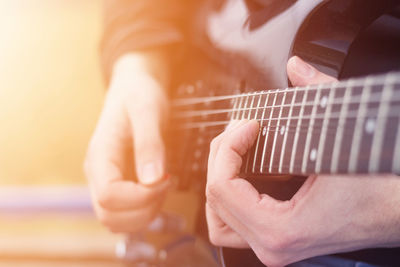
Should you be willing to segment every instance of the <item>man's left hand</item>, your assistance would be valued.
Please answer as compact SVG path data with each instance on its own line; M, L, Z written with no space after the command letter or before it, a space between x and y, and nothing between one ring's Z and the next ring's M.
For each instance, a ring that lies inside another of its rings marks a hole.
M210 240L214 245L242 248L250 247L264 264L271 266L280 266L315 256L355 250L372 247L392 247L400 245L400 178L394 175L349 175L345 176L333 175L310 176L295 195L289 201L279 201L259 192L245 179L238 177L243 156L253 144L259 131L258 122L242 120L232 122L223 133L213 140L209 157L206 194L207 198L206 209ZM331 82L336 80L318 71L297 57L293 57L289 61L287 69L289 77L295 86Z

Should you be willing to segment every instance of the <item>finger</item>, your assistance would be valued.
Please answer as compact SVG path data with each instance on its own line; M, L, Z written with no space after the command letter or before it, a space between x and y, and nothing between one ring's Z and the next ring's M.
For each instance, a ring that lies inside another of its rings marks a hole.
M165 149L162 137L161 128L161 124L164 118L163 111L164 113L164 103L161 96L149 89L148 95L134 95L139 98L131 102L133 103L127 103L128 115L131 123L136 171L139 182L146 185L152 185L161 181L165 173Z
M115 101L110 101L108 97L107 101L103 110L95 132L91 141L85 162L85 171L89 181L93 197L103 208L111 210L127 210L137 208L144 205L160 195L168 186L168 182L151 189L139 185L129 181L128 177L132 170L128 169L132 164L132 158L127 157L128 152L132 149L130 133L126 115L120 105L114 105Z
M103 187L96 192L96 197L98 201L100 206L105 209L111 211L120 211L137 209L142 208L149 204L153 201L157 199L161 199L171 184L168 180L166 180L154 186L150 187L135 183L131 181L121 181L117 180L115 181L111 181Z
M230 208L226 205L228 201L232 201L242 209L247 209L252 206L243 205L242 200L244 198L251 197L250 201L253 206L258 201L260 197L257 191L253 187L253 190L248 192L242 191L232 196L226 186L228 184L234 180L243 180L237 178L242 162L241 158L253 144L257 136L259 127L257 121L245 121L240 125L228 132L221 138L219 147L213 147L215 155L215 159L210 158L207 179L206 196L209 204L226 224L242 236L246 236L249 232L246 226L241 222L242 218L236 218L230 214ZM211 236L214 237L219 236L219 233Z
M230 121L225 130L211 141L210 146L209 163L213 163L215 158L216 152L217 152L222 139L223 139L226 134L226 133L230 132L239 127L247 123L249 121L245 119L243 120L234 120Z
M216 212L206 203L206 213L208 229L209 237L211 243L217 246L233 247L238 248L248 248L249 246L247 242L220 219Z
M207 219L207 223L209 232L209 236L210 240L214 245L219 246L239 248L249 248L249 245L245 239L244 239L230 227L220 219L216 212L208 205L206 205Z
M294 56L289 59L287 66L287 72L290 80L294 86L303 86L316 84L323 83L329 83L338 81L334 77L327 75L317 70L312 66L308 64L298 57Z
M147 227L149 223L153 220L160 209L161 205L161 201L153 201L151 205L142 208L137 210L123 211L109 211L98 206L96 208L96 212L100 221L103 224L113 232L122 233L132 233L137 232Z
M254 142L258 132L258 124L250 122L237 128L223 138L214 161L215 162L208 171L208 178L206 192L208 203L217 213L221 219L242 237L246 236L254 240L257 238L255 230L260 228L265 219L269 220L263 215L271 211L276 214L282 211L284 212L290 208L290 204L286 202L281 202L267 196L261 195L250 183L243 179L237 177L242 163L241 157L245 154ZM277 221L281 218L273 218Z
M218 177L218 179L224 179L235 178L238 174L240 170L242 162L242 157L250 148L253 144L257 136L259 127L258 122L254 120L249 121L244 121L236 126L238 127L233 129L225 136L221 140L219 147L215 148L216 152L213 166L217 166L216 168L212 167L213 172L210 178ZM225 166L222 169L221 166Z
M128 166L126 158L126 152L130 149L131 145L129 134L129 129L127 126L127 119L121 107L113 105L111 101L107 101L102 111L100 118L90 142L86 156L84 166L86 177L87 177L95 196L112 181L121 181L125 178L124 175Z

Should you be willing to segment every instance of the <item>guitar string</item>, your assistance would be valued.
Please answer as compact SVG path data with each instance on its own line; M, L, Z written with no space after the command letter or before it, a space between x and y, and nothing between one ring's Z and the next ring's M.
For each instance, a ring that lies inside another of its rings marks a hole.
M271 172L266 171L264 172L254 172L256 173L260 173L264 174L265 173L269 173L274 174L272 173L279 174L285 174L285 172L284 171L280 173L278 171L274 172L275 171ZM302 166L302 162L300 163L296 163L293 165L295 169L296 168L301 168ZM289 169L290 165L291 164L284 164L280 167L284 168ZM352 133L346 133L345 131L344 136L352 136ZM206 164L207 162L208 161L201 162L203 161L197 162L201 164ZM294 174L302 174L302 172L300 170L299 172L291 173ZM256 169L258 169L262 166L258 164L257 166L256 164ZM324 162L329 162L329 157L327 160L325 157ZM173 165L170 167L176 166L180 166L178 165L172 164ZM254 160L254 156L253 155L249 155L253 158ZM263 165L267 167L264 169L267 169L268 165ZM265 142L268 142L270 140L265 140ZM247 152L249 152L253 151L252 149ZM320 133L320 131L315 131L318 133ZM202 151L205 152L209 152L207 151ZM254 173L252 172L247 172L250 173ZM272 131L270 132L274 132L276 131ZM324 172L320 172L318 173L322 173ZM330 172L326 172L324 173L328 173ZM273 157L276 158L276 156ZM327 169L330 170L330 168ZM305 132L307 132L306 130ZM199 149L198 147L197 149ZM306 173L308 173L307 171Z
M240 108L236 109L232 108L224 109L211 109L205 110L177 111L173 111L171 116L174 118L188 118L204 116L221 114L235 112L243 112L257 110L271 110L279 108L287 108L294 107L292 108L303 107L313 107L316 105L321 106L322 97L317 102L313 101L306 102L304 105L302 103L288 104L281 104L273 106L269 106L264 108L256 107ZM374 104L397 104L400 100L400 92L394 95L390 101L379 101L379 99L373 99L365 101L361 101L361 95L353 98L348 102L345 103L349 105L358 104L367 104L365 105ZM335 101L324 103L325 107L328 105L335 105L342 104L344 100L343 98L337 98L333 100ZM371 98L375 97L377 98L381 96L381 93L376 93L375 95L371 93Z
M368 113L361 117L359 116L357 111L353 111L349 112L345 119L362 118L367 118L376 119L393 117L398 118L400 115L400 108L392 109L384 116L377 116L376 113L370 114L378 109L372 109L368 111ZM221 121L216 121L194 122L184 122L178 127L186 129L191 128L201 128L206 127L223 126L228 124L231 120L225 120ZM310 114L311 115L303 115L302 117L296 116L276 118L266 119L255 119L260 122L273 121L289 120L287 119L293 120L322 119L324 119L324 114L319 114L314 116ZM340 112L331 113L330 119L340 119Z
M259 91L252 92L241 94L218 96L195 97L191 98L177 99L173 100L172 105L175 106L180 106L197 104L201 104L205 102L212 102L224 100L232 100L236 98L244 97L248 96L267 95L284 92L292 92L297 91L297 92L309 90L338 90L347 89L347 84L352 80L352 86L348 88L364 86L367 79L375 79L375 81L371 82L369 86L382 86L386 85L385 80L387 76L392 75L394 76L393 84L396 85L400 82L400 72L391 72L384 75L372 76L368 76L364 78L359 78L346 80L333 83L305 86L307 87L293 87L282 89L274 89Z
M267 131L275 132L280 131L279 128L279 122L276 126L272 126L267 129ZM296 127L296 131L302 131L307 132L307 130L312 126L308 125L302 125L301 128L305 127L303 128L305 129L298 129L298 127ZM326 125L325 126L322 120L321 122L321 130L323 126L324 127L334 128L334 126L330 123ZM235 111L240 113L240 112L248 110L256 109L258 108L247 108L243 109L235 110ZM239 97L253 96L256 94L252 93L254 94L246 94L238 96ZM274 118L271 120L283 120L286 118L282 118L276 119L278 118ZM271 109L279 107L280 106L275 106L273 107L268 107ZM338 127L342 127L346 124L344 122L342 126L338 125L336 126ZM296 166L300 167L302 165L300 164L295 164L295 168ZM270 94L277 93L277 91L273 92L269 91ZM374 103L374 101L369 101L368 104ZM305 120L309 118L297 118L299 119L303 119ZM315 133L320 133L319 129L318 131L315 131ZM290 126L289 124L289 127L295 128L295 126ZM311 103L312 106L316 105L314 104L316 103ZM231 110L227 111L226 109L225 112L230 112ZM204 125L201 125L200 128L204 127ZM313 125L318 124L317 121ZM217 133L221 131L213 131ZM355 103L353 104L359 104L359 102ZM369 116L370 115L366 115L365 118ZM266 120L259 120L262 121L268 121ZM280 91L284 93L284 90ZM351 102L347 104L352 104L352 102ZM288 130L286 131L290 132L292 131ZM347 135L346 131L344 135ZM284 168L287 165L283 165ZM277 130L272 130L275 128ZM321 88L322 90L325 88ZM220 109L219 111L216 112L220 112ZM392 102L394 101L389 101ZM308 102L307 105L309 104ZM328 103L331 104L333 103ZM291 118L294 119L296 118Z
M203 133L202 137L207 139L207 134L208 136L208 141L211 141L212 137L216 135L222 131L214 130L212 131L208 131L205 133ZM203 151L204 152L208 152L208 146L204 147L199 145L197 146L192 147L193 150L197 150L199 149ZM295 132L302 131L303 133L307 133L309 128L310 127L306 126L303 128L308 128L306 129L300 130L302 129L297 129L294 131L289 131L293 133ZM343 133L345 137L346 136L352 137L354 133L350 132L346 132L346 131ZM322 128L318 129L314 129L313 133L316 134L320 134L322 129ZM268 140L266 138L263 143L268 142L275 142L276 138ZM279 130L268 129L267 131L271 132L272 133L279 132ZM301 163L297 164L295 163L294 167L297 168L295 167L301 168L302 164ZM285 164L281 166L284 168L289 167L289 164ZM207 162L200 162L201 164L205 164ZM254 155L250 155L253 159L254 159ZM257 164L258 168L262 166L258 165ZM278 173L280 172L270 172L273 173ZM264 173L270 173L268 172L261 172ZM328 135L332 135L334 133L332 133ZM252 150L249 150L250 154ZM270 127L273 128L278 128L276 127ZM264 165L268 167L270 166ZM284 174L284 172L280 173ZM344 127L344 125L341 126ZM276 156L273 157L276 158Z

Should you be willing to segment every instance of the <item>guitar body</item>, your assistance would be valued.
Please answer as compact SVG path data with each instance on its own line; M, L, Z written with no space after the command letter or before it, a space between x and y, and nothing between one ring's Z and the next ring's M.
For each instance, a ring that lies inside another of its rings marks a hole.
M283 8L277 6L276 10L244 0L237 1L229 0L210 4L199 11L200 17L197 21L204 24L209 37L201 39L202 48L193 47L187 55L185 61L176 78L176 89L173 96L177 103L172 112L172 120L166 136L170 163L171 173L179 178L179 185L181 189L197 190L202 196L206 177L207 158L210 140L224 130L225 124L209 126L200 123L211 121L228 121L235 116L234 111L225 113L214 113L192 117L184 117L179 114L194 110L231 109L239 104L232 101L206 101L217 96L231 95L255 91L289 87L286 71L287 60L293 55L299 56L320 70L339 79L364 76L369 74L384 73L400 69L400 10L396 1L349 0L313 1L306 0L294 1L279 1ZM248 179L261 191L280 199L289 199L303 183L304 176L296 174L295 178L289 180L275 179L262 174L247 174ZM263 266L250 250L236 250L224 249L224 266ZM194 101L191 106L178 104L184 98L203 99L205 101ZM190 126L181 127L183 123ZM205 224L201 220L200 227Z

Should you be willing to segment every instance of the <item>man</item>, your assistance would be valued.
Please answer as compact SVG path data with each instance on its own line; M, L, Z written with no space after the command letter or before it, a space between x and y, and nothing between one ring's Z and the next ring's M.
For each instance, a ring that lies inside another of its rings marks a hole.
M168 190L170 183L165 173L165 149L161 134L168 104L167 90L171 80L173 67L179 56L179 50L193 31L186 25L190 16L200 10L201 2L183 1L131 1L115 0L106 2L106 24L103 45L103 64L109 85L106 100L98 123L90 143L85 164L85 169L92 193L95 210L101 222L114 232L137 232L142 230L156 215ZM207 212L211 240L216 244L237 247L251 247L264 263L278 265L285 264L314 256L376 246L396 246L398 240L390 239L399 235L392 227L399 215L393 212L397 207L398 180L392 176L376 179L358 179L311 177L291 201L279 203L265 196L259 197L252 187L241 179L236 179L236 171L240 164L239 157L230 148L239 146L242 152L246 150L254 137L257 126L253 121L246 124L242 122L229 128L213 145L209 169L207 192L208 200ZM289 61L288 72L293 83L297 85L333 80L306 66L298 57ZM238 222L234 213L242 211L235 200L230 198L220 185L237 183L243 186L241 197L256 208L252 214L246 214L249 221ZM380 199L392 212L392 216L376 216L376 205L360 206L366 203L378 204ZM369 229L382 229L383 237L359 236L353 229L363 229L367 233L375 233ZM340 218L348 218L350 213L361 210L366 212L354 217L354 221L340 221ZM247 2L267 7L275 1L246 1ZM235 143L230 136L243 135L243 143ZM321 220L331 218L316 212L321 210L329 213L337 219ZM356 222L366 227L347 228ZM302 236L294 230L302 231L308 235ZM386 222L377 223L374 219L382 219ZM343 211L343 196L347 201ZM321 199L328 202L322 207ZM243 224L248 225L248 229L242 229ZM332 223L331 227L324 227L328 223ZM327 230L338 231L341 235ZM380 188L378 192L370 190ZM287 227L288 232L282 233Z

